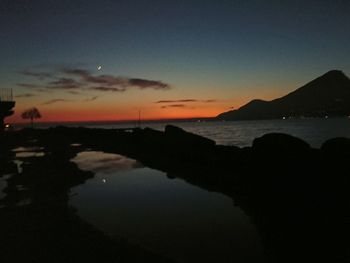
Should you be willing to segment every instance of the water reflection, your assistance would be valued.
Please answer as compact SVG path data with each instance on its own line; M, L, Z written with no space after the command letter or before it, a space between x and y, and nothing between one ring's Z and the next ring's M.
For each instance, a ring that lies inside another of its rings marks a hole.
M15 156L18 158L39 157L41 157L45 155L45 154L43 151L44 148L42 147L19 147L14 149L13 148L12 152L15 152Z
M76 187L72 190L75 194L70 203L78 209L79 215L108 234L121 236L150 249L175 259L181 262L261 262L262 255L260 241L254 226L249 219L238 207L234 207L231 199L221 194L209 192L178 179L170 180L162 172L140 166L138 162L119 155L99 152L83 152L73 159L81 169L97 172L95 177L84 184Z
M16 157L19 158L37 157L42 157L46 154L43 152L19 152L21 153L16 153Z
M3 191L7 186L7 178L8 180L11 176L11 174L7 174L9 175L5 175L1 177L0 178L0 200L6 196L6 195Z
M95 173L103 172L104 174L115 173L129 170L143 167L141 163L135 160L127 158L123 156L116 154L111 154L102 152L92 151L86 151L84 152L80 152L72 161L78 164L79 168L86 171L91 171Z
M33 152L41 150L43 150L43 147L16 147L18 148L14 148L12 151L16 153L23 152Z

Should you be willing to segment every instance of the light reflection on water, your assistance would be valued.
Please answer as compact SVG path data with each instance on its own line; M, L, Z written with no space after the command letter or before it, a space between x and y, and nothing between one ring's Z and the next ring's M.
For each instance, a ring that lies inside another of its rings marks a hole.
M16 157L19 158L37 157L42 157L46 154L43 152L19 152L21 153L16 153Z
M131 159L125 157L120 155L94 151L85 151L80 153L72 160L78 164L81 170L90 171L96 173L100 172L106 174L113 173L117 173L143 167L142 164L135 160Z
M78 209L78 214L83 218L109 234L123 237L133 242L152 250L183 262L261 262L261 248L259 238L253 225L248 218L239 208L234 206L232 199L218 193L208 192L178 179L169 180L163 172L139 166L139 162L114 154L108 154L100 152L83 152L73 159L81 169L97 172L95 177L84 184L74 188L72 192L77 194L72 197L71 204Z
M12 151L16 153L16 157L19 158L37 157L42 157L46 154L41 150L45 149L42 147L19 147L12 150Z
M14 148L12 151L17 153L18 152L32 152L36 151L43 150L43 147L16 147L18 148Z
M7 174L9 175L4 175L1 177L0 178L0 200L6 196L6 192L5 194L3 191L7 186L7 179L8 179L13 175L11 174Z

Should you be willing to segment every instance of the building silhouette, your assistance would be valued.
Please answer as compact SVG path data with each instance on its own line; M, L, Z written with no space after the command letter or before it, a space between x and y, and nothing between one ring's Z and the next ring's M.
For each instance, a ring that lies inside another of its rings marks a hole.
M4 124L4 119L9 116L10 116L15 112L12 110L15 106L15 101L13 100L13 96L12 89L6 89L2 88L1 90L0 88L0 130L4 130L5 125Z

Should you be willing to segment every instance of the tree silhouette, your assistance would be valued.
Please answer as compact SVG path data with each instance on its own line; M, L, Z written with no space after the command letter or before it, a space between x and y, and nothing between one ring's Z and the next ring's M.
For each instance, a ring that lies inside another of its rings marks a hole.
M38 119L41 118L41 115L38 109L34 107L32 108L31 108L23 112L21 116L24 119L30 119L31 123L32 128L33 127L34 121L34 119Z

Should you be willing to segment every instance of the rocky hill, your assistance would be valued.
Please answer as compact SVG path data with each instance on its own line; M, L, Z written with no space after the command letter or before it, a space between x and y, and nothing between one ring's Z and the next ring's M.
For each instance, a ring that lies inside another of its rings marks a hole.
M271 101L257 100L253 100L236 110L225 112L217 116L218 119L227 120L242 120L265 119L273 119L293 117L314 117L337 116L348 116L350 113L350 80L342 71L336 70L332 70L308 83L296 90L280 98Z

